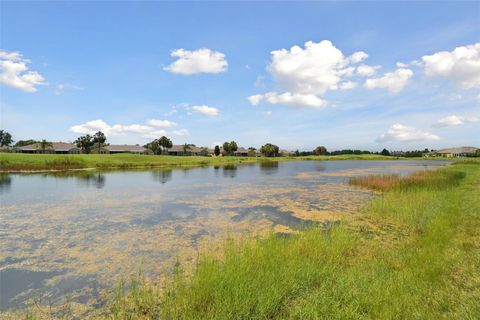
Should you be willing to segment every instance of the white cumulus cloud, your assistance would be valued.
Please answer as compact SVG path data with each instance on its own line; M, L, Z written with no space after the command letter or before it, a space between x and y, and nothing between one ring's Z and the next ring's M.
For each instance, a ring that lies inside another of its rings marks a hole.
M271 104L278 104L290 106L295 107L302 107L321 108L326 106L326 101L313 94L303 94L286 92L280 94L276 92L269 92L264 95L264 99Z
M258 94L250 96L247 98L251 105L255 106L259 104L263 98L263 95L261 94Z
M450 115L452 116L447 116L438 120L436 124L433 126L438 127L448 127L462 125L466 123L471 123L478 122L480 121L478 118L474 117L466 117L454 115Z
M174 130L172 133L177 136L188 136L190 134L188 130L186 129L182 129L178 130Z
M340 83L339 87L341 91L342 90L346 90L353 89L357 87L357 83L353 81L345 81L347 82Z
M453 79L466 89L475 88L480 88L480 43L470 45L457 47L452 51L442 51L429 55L422 56L425 74L431 77L439 76Z
M29 68L30 60L25 59L19 52L8 52L0 49L0 83L29 93L36 92L37 90L36 86L42 85L46 85L44 77L35 71L30 71Z
M278 83L289 92L300 94L309 94L322 95L333 87L334 89L342 79L344 77L353 75L355 68L350 65L363 60L367 55L362 52L357 52L348 58L327 39L318 43L310 41L306 43L304 49L298 46L294 46L289 49L281 49L272 52L272 60L269 66L269 70Z
M210 107L205 105L202 105L198 106L192 106L191 109L198 113L211 117L219 115L219 109L212 107Z
M225 54L205 48L192 51L183 49L179 49L172 51L171 56L178 59L168 66L164 68L164 70L172 73L187 75L202 73L214 73L214 74L223 72L227 70L228 64Z
M368 58L368 54L362 51L358 51L360 52L356 52L349 57L348 59L352 64L358 63Z
M386 133L382 134L377 138L377 142L387 142L391 141L404 142L425 141L432 140L438 140L439 138L438 136L432 133L421 130L413 127L403 125L399 123L392 125Z
M382 77L376 78L367 79L364 84L364 87L370 90L373 89L382 88L386 89L391 93L395 94L403 90L403 89L408 83L410 79L413 75L413 71L409 69L400 68L393 72L385 73Z
M92 135L98 131L102 131L107 136L120 136L128 134L139 134L147 138L157 138L163 135L172 135L183 136L188 135L188 131L184 129L175 130L170 133L163 129L157 129L160 127L171 127L176 125L176 123L165 120L150 119L146 124L132 124L126 125L118 124L110 125L102 120L99 119L86 122L87 123L72 126L69 131L80 134L88 134Z
M148 121L147 120L147 124L154 127L163 127L168 128L173 127L177 125L175 122L167 120L152 119Z
M312 41L305 42L304 47L296 45L288 49L280 49L271 52L271 61L268 70L281 89L281 92L272 92L253 95L247 98L253 106L264 100L273 104L281 104L296 107L302 106L316 108L320 108L326 105L323 95L330 90L346 90L355 88L358 83L346 79L350 77L359 76L356 72L356 65L368 58L368 54L362 51L354 52L351 56L346 56L328 40L324 40L317 43Z
M377 69L381 68L379 67L381 66L372 66L364 64L360 65L356 68L356 74L363 77L370 77L376 74Z

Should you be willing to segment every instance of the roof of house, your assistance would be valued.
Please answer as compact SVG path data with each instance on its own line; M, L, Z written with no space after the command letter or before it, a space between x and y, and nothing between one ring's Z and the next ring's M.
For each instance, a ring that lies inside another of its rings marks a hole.
M170 152L184 152L184 145L173 145L172 147L167 149ZM202 152L204 148L203 147L189 146L189 149L187 149L187 152L192 152L197 153Z
M110 145L103 147L111 152L143 152L146 150L143 146L135 145Z
M241 147L240 147L233 153L248 153L248 149Z
M69 143L59 142L53 142L52 145L53 146L49 146L45 149L53 149L56 151L68 151L72 149L77 149L77 146L73 144ZM22 150L27 151L33 151L38 150L42 147L40 147L40 143L36 143L21 147L16 148Z
M451 148L441 149L434 152L436 153L441 154L445 154L464 153L474 153L480 148L472 147L458 147L456 148Z

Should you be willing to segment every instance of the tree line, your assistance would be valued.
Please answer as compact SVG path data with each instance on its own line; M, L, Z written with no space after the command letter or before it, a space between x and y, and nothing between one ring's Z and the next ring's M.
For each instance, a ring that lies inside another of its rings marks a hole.
M348 155L376 154L387 156L421 157L431 151L427 148L423 150L397 151L390 151L384 148L381 152L373 152L365 150L353 149L347 149L337 150L329 152L325 146L317 146L313 151L301 151L297 150L291 155L295 156ZM106 136L103 132L99 131L92 135L87 134L79 137L73 143L80 149L82 153L88 154L94 151L100 152L100 149L108 145ZM144 145L143 147L149 150L156 155L166 154L168 149L173 147L172 139L163 136ZM233 156L238 149L238 144L234 141L225 141L222 146L216 144L212 153L216 156L222 155L229 156ZM42 153L52 147L52 143L44 139L40 140L29 139L27 140L19 140L12 147L22 147L27 145L36 144ZM280 150L278 146L267 142L258 149L261 154L266 157L276 157L280 156ZM0 130L0 147L9 147L15 142L10 133L4 130ZM182 145L182 153L186 154L196 145L186 143ZM257 149L253 147L248 147L248 156L255 157L257 154ZM466 155L472 157L480 157L480 149L474 154ZM208 155L208 148L202 148L202 154Z

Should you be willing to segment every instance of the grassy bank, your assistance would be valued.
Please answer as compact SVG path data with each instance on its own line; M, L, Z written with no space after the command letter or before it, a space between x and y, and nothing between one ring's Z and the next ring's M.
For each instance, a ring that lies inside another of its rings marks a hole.
M288 238L273 235L265 239L252 239L240 242L227 240L223 254L205 255L200 258L196 272L192 275L183 274L180 267L161 294L157 286L143 282L133 286L125 293L121 290L113 297L105 316L112 319L356 319L480 319L480 197L480 164L459 163L433 172L410 176L404 180L396 176L395 182L382 187L383 195L366 207L361 219L355 222L332 227L326 232L317 227ZM371 187L372 183L361 183L357 181L357 185Z
M334 159L341 160L345 160L349 159L353 160L362 159L367 160L394 159L394 158L377 155L353 155L309 157L291 157L268 158L260 157L256 158L248 157L228 157L164 156L125 154L99 155L98 154L80 155L61 155L0 153L0 171L12 171L63 170L93 168L100 169L121 169L167 167L188 167L248 163L272 160L278 161L299 160L330 160Z

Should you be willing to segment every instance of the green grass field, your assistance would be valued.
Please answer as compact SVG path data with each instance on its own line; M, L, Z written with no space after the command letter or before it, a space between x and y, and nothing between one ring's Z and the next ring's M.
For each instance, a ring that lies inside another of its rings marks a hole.
M268 158L260 157L256 158L248 157L208 157L186 156L169 156L147 155L124 154L100 155L96 154L68 155L32 154L8 153L0 153L0 171L57 170L82 169L88 168L107 169L151 168L156 167L189 167L213 165L235 164L274 160L276 161L299 160L328 160L365 159L369 160L378 159L393 159L395 158L376 155L352 155L309 157L288 157Z
M141 281L133 283L129 290L117 290L103 316L112 319L480 319L480 164L473 163L457 163L417 179L410 177L406 182L394 184L383 195L367 205L359 219L352 223L344 223L325 231L317 226L298 235L285 238L273 234L266 239L252 239L240 242L233 240L226 241L222 254L201 256L196 271L191 275L183 274L180 266L162 291L157 285Z

